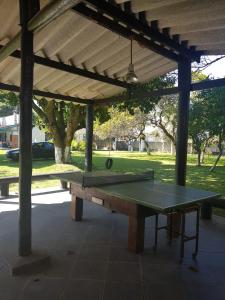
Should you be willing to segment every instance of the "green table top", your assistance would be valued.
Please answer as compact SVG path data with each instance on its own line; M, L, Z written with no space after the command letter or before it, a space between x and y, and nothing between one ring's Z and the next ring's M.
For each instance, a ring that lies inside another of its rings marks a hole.
M220 195L213 192L193 188L180 186L173 184L168 184L151 180L146 179L142 181L138 180L139 181L126 182L110 184L106 184L101 186L94 187L107 195L115 196L124 200L136 203L153 209L159 212L167 212L173 209L176 209L198 203L218 197ZM59 177L61 179L68 181L77 183L82 185L82 173L66 174ZM93 173L91 176L95 177L100 175Z
M104 186L99 189L107 194L116 196L125 200L131 201L153 209L160 212L164 212L198 203L215 198L220 195L209 191L201 190L188 187L179 186L174 184L168 184L150 180L148 181L136 182Z

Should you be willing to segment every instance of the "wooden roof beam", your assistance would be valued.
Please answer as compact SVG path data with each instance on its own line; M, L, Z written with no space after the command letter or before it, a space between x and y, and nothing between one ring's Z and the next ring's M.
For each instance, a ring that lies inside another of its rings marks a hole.
M31 31L35 32L39 30L44 27L56 18L63 14L66 11L74 6L80 2L80 0L56 0L51 2L47 5L32 18L28 23L28 29ZM13 52L20 47L21 34L21 30L17 35L4 46L0 51L0 62L1 62L6 58Z
M85 2L104 13L122 23L132 30L132 29L139 32L154 41L166 46L168 49L172 49L177 52L181 56L189 58L193 60L199 60L201 53L193 50L187 47L183 48L180 43L174 40L168 35L168 29L166 33L161 32L156 28L154 28L148 25L148 23L144 22L136 17L129 9L130 5L130 1L125 7L125 12L117 6L103 0L86 0ZM82 3L77 6L80 7L84 6Z
M177 94L179 91L178 87L174 87L170 88L167 88L150 91L144 91L140 92L140 90L135 91L135 89L132 91L131 89L131 98L126 100L131 100L132 102L132 97L136 97L140 99L142 98L151 97L159 97L167 95ZM192 91L197 91L207 89L222 87L225 87L225 78L220 78L222 79L209 80L205 80L197 82L192 83L190 87L191 92ZM101 105L110 105L115 103L121 101L121 95L116 95L118 96L110 97L107 99L103 99L95 100L95 103Z
M94 100L88 99L83 99L71 96L58 94L53 93L44 91L36 90L34 88L33 93L36 96L44 97L52 99L65 101L83 104L86 104L92 101L96 104L105 105L110 105L117 102L121 101L121 95L116 96L105 99ZM225 85L225 78L221 78L223 79L207 80L196 82L191 84L191 91L195 91L199 90L208 89L219 87L224 87ZM158 97L166 95L177 94L178 92L178 87L173 87L171 88L166 88L153 91L145 92L144 90L141 94L139 90L137 95L139 99L146 97ZM0 83L0 90L4 90L16 92L20 92L20 88L19 87L15 85L11 85L3 83Z
M117 34L127 39L131 39L132 38L138 42L141 45L146 48L147 48L156 53L167 58L178 62L179 60L179 55L176 53L154 42L148 38L144 37L140 32L140 34L135 31L130 29L125 26L120 25L118 22L109 17L107 17L101 13L84 5L85 4L81 3L79 4L73 8L74 11L82 15L104 27Z
M52 68L56 70L58 70L77 75L87 78L106 83L110 84L124 88L127 88L131 85L123 81L96 73L70 65L66 64L62 62L55 61L48 58L45 58L40 56L34 55L34 62L37 64ZM18 49L9 55L15 58L19 58L21 57L21 53ZM1 50L1 45L0 47L0 52Z
M87 99L83 99L76 97L65 95L58 94L45 91L38 90L34 89L33 91L33 95L36 96L48 98L56 100L59 100L72 102L80 104L86 104L94 100ZM19 93L20 91L20 87L15 85L0 83L0 90L2 90L14 92Z

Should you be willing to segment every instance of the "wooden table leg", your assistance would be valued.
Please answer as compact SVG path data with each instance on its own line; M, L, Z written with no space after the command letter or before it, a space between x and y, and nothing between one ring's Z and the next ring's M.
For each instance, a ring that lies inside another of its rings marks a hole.
M77 195L72 194L71 198L72 198L70 210L71 218L76 221L80 221L82 220L83 212L83 199L82 199L78 197L75 196Z
M144 241L145 221L145 217L143 216L129 216L129 220L128 237L128 249L133 252L138 253L143 252L144 248Z
M179 235L178 233L180 232L181 222L181 214L179 213L174 213L170 216L169 214L167 218L167 223L169 226L172 218L172 235L168 230L167 234L168 232L168 238L170 239L172 238L170 237L175 238L179 237Z
M206 202L202 204L201 211L201 218L204 219L208 219L208 220L212 218L212 204L210 203Z

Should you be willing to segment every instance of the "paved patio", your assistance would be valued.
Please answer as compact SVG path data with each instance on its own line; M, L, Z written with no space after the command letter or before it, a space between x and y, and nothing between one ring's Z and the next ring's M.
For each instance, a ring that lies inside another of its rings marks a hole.
M153 218L148 218L146 224L146 236L145 251L141 256L127 252L127 217L116 213L112 213L100 207L89 203L85 203L84 210L84 220L78 223L72 222L68 214L70 197L69 192L60 192L33 196L33 248L46 249L51 256L52 263L48 270L32 276L11 277L7 261L17 253L18 198L13 198L1 200L0 205L0 299L5 300L46 300L65 300L76 299L89 300L102 299L131 300L138 299L165 300L175 299L184 300L206 299L225 300L225 219L214 216L213 221L201 222L200 233L200 253L196 264L191 260L192 246L191 242L186 245L184 264L179 265L179 244L176 240L171 247L167 245L164 232L160 232L158 253L153 253L152 249L153 239ZM192 216L188 228L192 231Z

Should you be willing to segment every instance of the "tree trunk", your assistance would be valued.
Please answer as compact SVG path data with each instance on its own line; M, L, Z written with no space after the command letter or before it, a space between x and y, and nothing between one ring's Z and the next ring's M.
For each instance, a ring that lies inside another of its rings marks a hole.
M221 150L218 156L217 155L216 161L215 161L213 166L210 168L210 172L213 172L215 169L217 165L217 164L219 161L222 155L222 151Z
M56 164L64 164L65 162L65 148L64 141L61 137L61 136L58 131L53 128L51 128L51 134L53 138L53 142L55 147L55 160Z
M206 151L207 146L208 148L209 141L209 137L206 141L202 151L202 154L201 163L204 164L205 155Z
M65 146L64 151L64 163L71 163L72 159L71 158L71 144L74 137L74 134L77 129L79 126L81 120L82 114L82 109L80 107L72 105L70 105L70 110L67 122L66 135L64 142Z
M205 154L206 149L204 148L202 152L201 159L201 164L204 164Z
M54 101L47 101L46 99L42 99L39 103L39 106L33 102L33 107L35 111L42 120L45 125L48 129L53 139L55 147L55 160L57 164L71 163L71 143L73 139L75 131L78 129L81 122L84 116L82 107L78 105L75 106L73 103L66 105L67 111L67 122L65 119L65 105L63 102L57 103Z
M71 163L72 159L71 158L71 146L67 146L65 147L64 156L64 162L68 164Z
M55 160L56 164L63 164L64 162L64 149L61 147L59 147L55 145Z
M197 166L200 167L201 165L201 150L198 150L197 155Z
M197 166L199 166L200 168L201 164L201 154L202 152L201 147L201 143L199 139L195 136L190 136L192 137L193 145L194 150L197 152Z
M174 136L168 132L168 131L161 123L159 127L163 132L169 139L173 144L176 150L176 140L175 136Z
M149 144L146 139L146 136L143 131L144 131L144 129L140 132L139 139L140 137L140 142L143 141L148 155L152 154L150 152Z
M172 141L171 139L170 142L170 151L171 155L174 155L175 153L175 147L173 142Z
M146 148L147 154L147 155L151 155L149 144L144 138L143 140Z
M56 164L67 164L71 163L71 147L69 146L57 146L56 142L54 142L55 146L55 160Z
M210 172L213 172L215 169L217 165L217 164L219 161L222 155L223 151L222 138L221 133L219 136L218 146L219 150L219 154L216 159L213 166L210 168Z

